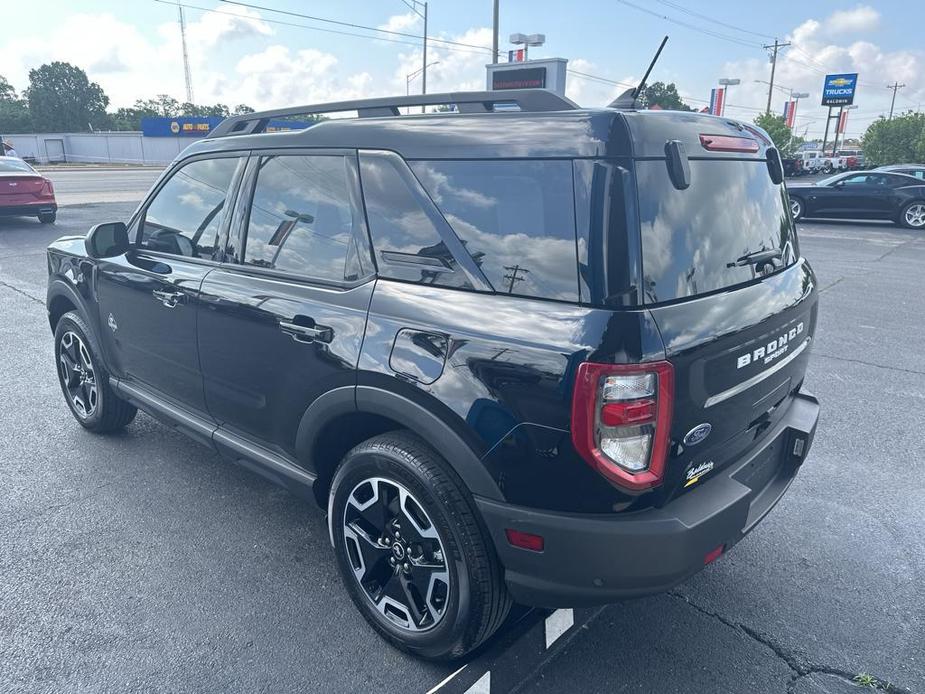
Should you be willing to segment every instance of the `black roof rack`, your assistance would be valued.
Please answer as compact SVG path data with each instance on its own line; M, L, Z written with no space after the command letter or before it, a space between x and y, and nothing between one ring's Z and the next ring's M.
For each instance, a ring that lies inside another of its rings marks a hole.
M576 103L567 98L543 89L521 89L516 90L473 92L459 92L390 97L326 103L257 112L233 116L222 121L207 137L212 138L234 135L255 134L264 132L270 120L306 115L350 111L356 110L359 118L400 116L399 107L452 104L462 113L484 113L494 111L497 104L516 104L521 111L532 112L573 110L579 107Z

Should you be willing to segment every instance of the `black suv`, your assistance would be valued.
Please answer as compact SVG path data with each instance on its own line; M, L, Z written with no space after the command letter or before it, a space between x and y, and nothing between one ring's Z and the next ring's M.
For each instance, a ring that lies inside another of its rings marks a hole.
M746 535L783 496L810 448L820 407L802 387L817 316L817 280L800 251L789 211L780 157L763 131L732 120L691 113L582 108L547 91L527 90L366 100L235 116L179 155L128 222L99 224L85 237L62 238L49 247L48 309L62 391L77 421L90 431L111 432L131 422L138 408L326 508L334 556L353 600L372 626L393 643L424 657L460 657L492 635L515 602L548 607L598 604L666 590L703 568ZM272 133L271 119L350 109L357 117L326 120L303 129ZM400 106L452 103L452 112L402 116Z

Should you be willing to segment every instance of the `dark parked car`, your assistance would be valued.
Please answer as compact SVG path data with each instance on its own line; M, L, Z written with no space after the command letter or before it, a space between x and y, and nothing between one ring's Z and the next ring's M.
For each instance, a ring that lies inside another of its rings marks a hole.
M874 219L889 220L914 229L925 229L925 182L912 176L878 171L840 173L814 183L795 183L788 185L791 211L793 218Z
M52 182L43 176L29 164L16 157L0 156L0 216L35 216L43 224L53 223L56 218L57 205Z
M876 171L903 174L913 176L921 180L925 180L925 165L917 164L900 164L896 165L889 165L877 167Z
M85 237L62 238L49 247L48 309L62 394L80 425L103 433L127 426L139 408L326 508L331 542L344 585L369 623L394 644L428 658L460 657L488 638L504 620L512 601L549 607L598 604L668 590L732 548L766 515L787 490L810 449L820 407L802 385L817 321L817 280L800 250L787 203L780 158L763 131L727 119L686 113L582 108L544 90L397 97L234 116L181 154L128 221L99 224ZM349 110L359 117L326 120L302 131L265 133L270 118ZM452 103L459 112L401 116L401 106Z

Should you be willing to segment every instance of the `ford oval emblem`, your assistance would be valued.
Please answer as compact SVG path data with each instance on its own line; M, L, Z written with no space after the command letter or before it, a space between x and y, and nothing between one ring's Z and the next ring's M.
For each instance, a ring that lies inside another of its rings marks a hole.
M712 427L710 423L701 423L693 428L684 436L683 441L684 445L692 446L696 445L704 441L708 437L712 430Z

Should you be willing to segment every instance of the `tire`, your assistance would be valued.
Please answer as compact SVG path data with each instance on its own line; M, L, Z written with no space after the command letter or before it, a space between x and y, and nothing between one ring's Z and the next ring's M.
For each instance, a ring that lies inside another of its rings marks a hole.
M804 213L804 207L803 202L799 197L790 196L790 202L791 214L794 221L801 219Z
M40 223L45 224L53 224L56 220L56 212L52 212L50 213L43 213L38 215L38 219Z
M56 327L54 336L56 369L60 386L70 409L75 418L84 428L97 433L107 433L122 429L133 420L137 412L135 407L115 394L109 383L109 376L102 361L97 343L81 316L75 312L68 312L62 316Z
M460 658L488 639L503 622L512 604L503 581L503 571L467 489L439 454L411 432L398 431L379 435L360 444L347 453L333 479L328 506L331 535L338 567L352 599L370 625L392 645L420 657L441 660Z
M925 229L925 201L920 200L911 202L904 206L899 215L899 224L908 228L919 230Z

